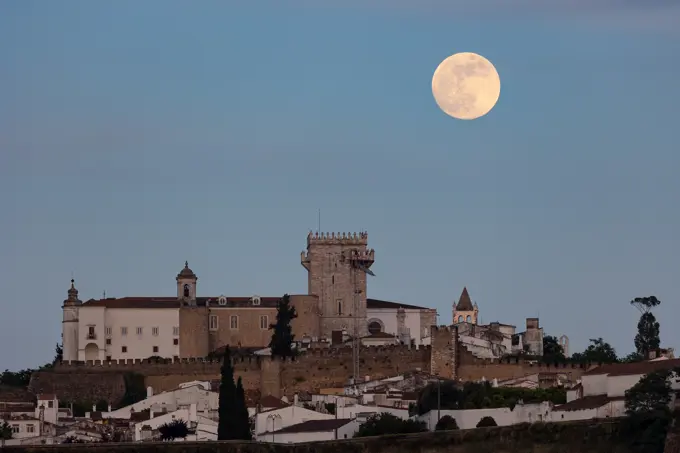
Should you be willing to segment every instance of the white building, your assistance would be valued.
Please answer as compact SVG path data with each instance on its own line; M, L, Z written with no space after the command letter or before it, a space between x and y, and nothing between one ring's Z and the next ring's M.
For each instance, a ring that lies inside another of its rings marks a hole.
M93 299L83 302L78 297L78 293L73 280L63 307L63 322L62 329L64 361L75 361L135 359L146 359L153 356L165 358L181 358L179 317L181 305L209 306L212 300L217 306L226 304L233 298L219 297L197 297L197 278L186 262L184 267L176 277L176 297L133 297ZM368 344L407 343L412 341L415 345L430 344L430 327L436 323L436 310L410 305L373 299L366 299L367 312L366 327L371 334L364 340ZM268 315L261 315L261 329L266 330ZM211 329L218 329L216 314L211 319ZM248 298L253 305L260 305L261 297ZM308 338L311 343L319 338ZM269 306L273 311L276 306Z
M680 366L680 359L662 359L633 363L613 364L603 365L586 372L582 377L581 383L568 392L567 403L553 408L551 421L565 421L598 418L619 417L625 415L625 392L636 384L643 377L647 374L659 370L668 370ZM676 393L680 391L680 381L677 377L671 381L671 387ZM675 393L670 404L675 405Z
M323 441L328 441L338 439L349 439L353 437L359 426L359 421L348 419L334 419L310 420L273 431L260 434L256 436L256 440L260 442L280 443L284 444Z
M319 412L294 405L290 405L285 407L260 412L255 415L255 435L258 436L265 433L278 431L289 426L295 425L312 420L322 420L335 419L334 415Z
M92 300L82 303L78 298L73 279L63 307L63 360L70 361L136 359L144 359L154 356L179 358L179 305L176 299L170 298L159 300L152 300L150 305L131 298Z

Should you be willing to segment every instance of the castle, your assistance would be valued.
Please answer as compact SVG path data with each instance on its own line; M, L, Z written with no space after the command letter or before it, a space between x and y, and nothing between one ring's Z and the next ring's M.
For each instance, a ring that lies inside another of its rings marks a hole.
M242 348L266 348L271 338L270 324L275 320L277 304L281 297L264 297L200 296L198 277L187 263L175 278L176 295L168 297L132 297L92 299L82 303L73 280L63 307L63 361L101 361L145 359L151 357L173 358L204 357L227 345ZM292 323L293 332L302 345L321 343L342 343L351 338L360 338L364 345L412 344L416 346L430 344L430 326L436 324L437 310L419 306L367 298L367 279L375 259L375 251L368 248L368 233L309 233L307 237L307 250L301 253L301 263L307 272L308 294L289 296L298 316Z

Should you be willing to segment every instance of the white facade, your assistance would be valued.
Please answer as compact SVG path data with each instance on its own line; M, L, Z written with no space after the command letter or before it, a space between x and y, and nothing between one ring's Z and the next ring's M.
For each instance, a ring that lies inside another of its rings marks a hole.
M209 414L214 413L218 410L219 404L219 393L206 390L200 383L190 387L179 388L172 391L162 393L150 396L143 400L128 406L109 412L104 412L101 414L102 418L106 418L129 419L132 412L140 412L148 409L155 413L160 413L164 411L173 412L182 408L188 408L195 404L196 410L199 414Z
M64 361L76 355L75 360L85 361L94 360L145 359L154 356L169 358L180 357L179 338L179 308L108 308L104 306L90 306L86 304L78 307L64 307L70 312L76 309L78 313L78 322L64 322ZM75 329L77 329L77 338L73 340ZM77 354L71 349L77 347Z
M404 326L405 328L416 345L423 345L430 344L430 338L429 326L421 330L421 313L427 309L420 309L404 308L405 315ZM394 308L367 308L367 322L369 325L373 322L378 321L382 326L382 332L394 335L398 335L398 317L397 315L398 309Z
M457 424L460 429L474 429L482 418L488 416L493 418L498 426L508 426L521 423L530 423L550 420L551 407L551 403L545 402L537 404L516 405L513 409L507 408L478 409L458 410L433 410L416 418L417 420L424 421L429 431L434 431L440 415L442 418L446 415L450 416L456 420Z
M307 409L302 407L292 405L282 408L258 413L255 417L255 434L258 435L268 432L276 431L284 428L311 420L323 420L336 418L334 415L322 413Z
M365 405L355 404L357 405L340 406L336 407L337 417L343 419L353 419L358 417L367 416L383 413L388 413L397 417L403 420L406 420L410 418L407 408L400 408L384 406Z
M134 425L134 437L135 441L142 441L142 427L147 426L153 430L157 430L161 425L168 424L176 420L182 420L190 427L197 425L198 419L196 408L196 404L191 404L188 408L184 408L157 416L145 421L139 422Z

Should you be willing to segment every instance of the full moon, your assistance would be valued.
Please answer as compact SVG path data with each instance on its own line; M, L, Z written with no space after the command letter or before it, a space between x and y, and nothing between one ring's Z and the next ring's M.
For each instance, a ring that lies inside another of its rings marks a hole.
M500 93L500 78L493 64L485 58L477 54L465 52L455 54L445 59L435 70L432 81L432 91L436 102L442 111L452 117L463 120L471 120L479 118L489 113L498 101Z

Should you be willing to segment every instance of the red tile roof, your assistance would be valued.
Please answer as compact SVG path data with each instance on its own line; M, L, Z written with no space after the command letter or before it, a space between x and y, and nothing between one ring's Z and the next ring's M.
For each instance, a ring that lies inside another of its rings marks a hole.
M283 428L275 432L276 434L287 433L295 433L312 432L329 431L334 430L343 426L352 421L352 419L326 419L324 420L311 420Z
M271 395L266 395L260 399L258 403L262 408L267 409L278 409L285 408L291 405L284 402L284 401Z
M393 302L369 298L367 301L367 309L395 309L401 308L408 309L425 310L429 310L429 308L425 307L407 304L397 302Z
M668 370L676 367L680 367L680 359L670 359L666 360L647 361L631 363L607 364L599 366L588 371L583 375L599 375L606 374L610 376L642 375L661 370Z
M613 401L620 401L624 399L624 397L609 397L606 395L602 395L586 396L555 407L552 411L572 411L594 409L601 407Z

